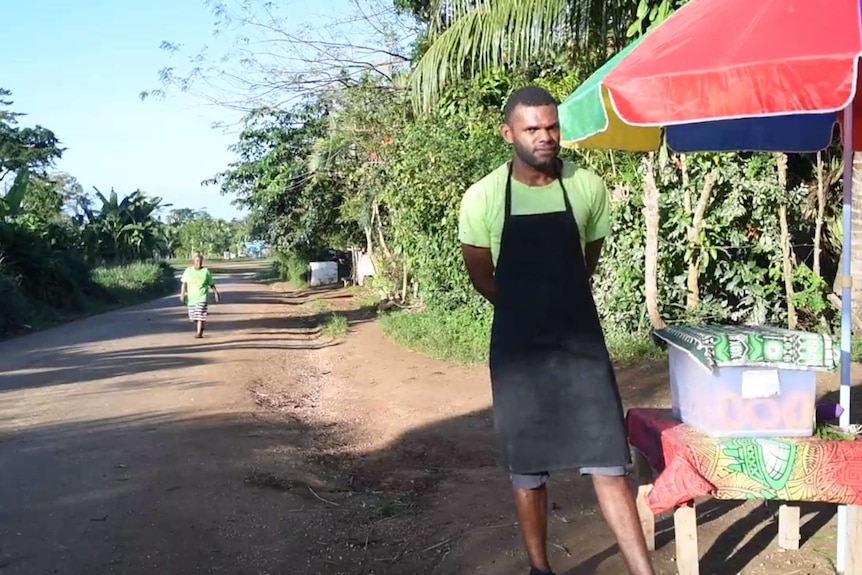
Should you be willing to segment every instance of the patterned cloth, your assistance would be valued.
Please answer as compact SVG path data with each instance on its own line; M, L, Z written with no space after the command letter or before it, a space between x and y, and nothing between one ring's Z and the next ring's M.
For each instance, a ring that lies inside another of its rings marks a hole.
M767 367L776 369L832 371L839 364L839 352L828 335L824 335L764 326L704 326L671 326L655 332L656 337L689 353L693 358L709 368L733 366Z
M200 302L194 304L188 305L188 317L191 322L203 321L207 321L208 315L208 306L206 302Z
M706 495L725 500L766 499L784 501L803 501L862 505L862 440L822 440L814 438L765 438L725 439L709 437L674 419L669 410L649 409L630 409L626 421L629 444L643 454L657 474L647 501L650 509L657 514Z

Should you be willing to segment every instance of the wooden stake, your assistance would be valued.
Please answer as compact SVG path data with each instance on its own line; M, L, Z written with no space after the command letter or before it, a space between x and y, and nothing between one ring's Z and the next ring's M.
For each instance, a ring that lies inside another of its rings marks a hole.
M778 544L780 548L787 550L798 550L800 545L800 510L798 506L792 503L784 503L779 508L778 519L779 525Z
M678 569L678 575L699 575L699 558L696 513L693 501L690 505L681 506L677 508L674 514L674 524L676 548L676 557Z
M862 506L852 505L847 507L847 528L848 532L847 541L846 562L844 575L862 575Z
M637 484L637 496L636 501L638 513L642 529L648 550L655 551L655 517L648 505L647 500L647 496L652 489L653 473L650 465L648 461L641 452L635 449L635 476Z

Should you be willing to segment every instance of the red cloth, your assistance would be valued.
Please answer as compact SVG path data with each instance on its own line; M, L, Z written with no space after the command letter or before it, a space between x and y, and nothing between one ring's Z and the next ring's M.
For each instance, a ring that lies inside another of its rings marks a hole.
M709 437L673 418L669 410L633 409L627 413L627 431L630 445L643 454L657 474L647 501L653 513L657 514L706 495L721 499L773 499L785 501L810 501L862 505L862 441L830 441L813 438L784 438L734 439Z

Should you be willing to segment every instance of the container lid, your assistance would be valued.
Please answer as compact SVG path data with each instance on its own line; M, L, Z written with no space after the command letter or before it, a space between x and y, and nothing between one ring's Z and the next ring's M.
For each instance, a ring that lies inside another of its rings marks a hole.
M655 332L656 337L686 352L707 368L734 366L767 367L775 369L833 371L839 362L839 354L830 336L765 326L733 326L705 325L689 326L681 325L668 327Z

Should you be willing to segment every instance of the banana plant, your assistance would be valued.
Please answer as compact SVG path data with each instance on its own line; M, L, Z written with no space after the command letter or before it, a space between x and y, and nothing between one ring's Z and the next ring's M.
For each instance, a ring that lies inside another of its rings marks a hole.
M23 200L26 194L29 182L29 172L26 168L18 171L12 185L4 196L0 198L0 222L17 217L22 213Z

